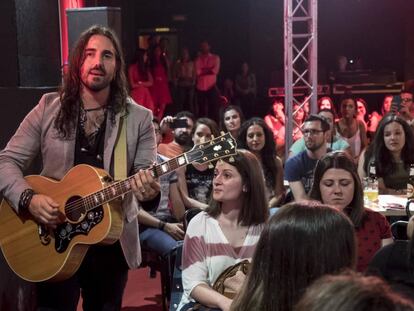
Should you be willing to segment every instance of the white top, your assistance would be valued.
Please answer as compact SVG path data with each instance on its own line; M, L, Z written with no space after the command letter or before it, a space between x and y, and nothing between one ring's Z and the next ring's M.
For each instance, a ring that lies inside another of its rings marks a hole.
M245 259L252 259L260 234L265 224L250 227L242 247L238 252L230 245L217 220L213 218L203 211L196 215L191 221L187 229L183 247L182 267L183 295L178 310L181 310L182 306L194 300L190 296L193 289L200 284L206 284L211 287L220 274L227 268Z

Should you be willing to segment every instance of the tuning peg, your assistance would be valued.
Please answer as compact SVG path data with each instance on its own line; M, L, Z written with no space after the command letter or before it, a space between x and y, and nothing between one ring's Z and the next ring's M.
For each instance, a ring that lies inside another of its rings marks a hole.
M201 136L200 143L205 143L205 136L203 136L202 138Z
M234 157L232 156L230 156L229 159L229 163L234 163L235 161Z
M214 167L214 165L210 162L208 165L209 170L210 169L213 169Z
M211 140L214 140L215 138L213 134L211 136Z
M222 131L221 130L220 135L225 135L225 133L226 132Z

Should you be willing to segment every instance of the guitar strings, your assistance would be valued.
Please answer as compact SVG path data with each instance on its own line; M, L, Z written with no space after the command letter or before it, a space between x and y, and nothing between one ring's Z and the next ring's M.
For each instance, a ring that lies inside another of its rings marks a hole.
M128 193L132 188L130 182L133 176L123 181L117 182L98 191L92 194L82 197L71 202L65 206L65 213L70 213L82 209L88 211L101 205L107 203L111 200L124 194ZM184 155L181 155L176 157L153 167L153 169L158 177L175 170L180 167L185 166L178 163L178 159ZM96 203L98 193L102 194L104 198L103 202ZM169 169L164 172L162 168L165 164ZM196 161L188 161L186 158L185 165L186 165ZM114 197L110 198L111 193ZM123 189L126 184L126 190ZM121 192L117 193L119 189ZM92 205L89 208L88 205ZM115 195L113 192L114 189Z

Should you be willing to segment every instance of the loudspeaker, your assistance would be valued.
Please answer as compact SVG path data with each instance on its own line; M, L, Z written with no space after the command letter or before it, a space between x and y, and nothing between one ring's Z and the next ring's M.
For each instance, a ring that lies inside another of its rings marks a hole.
M122 39L121 34L121 9L116 7L90 7L86 8L68 9L66 11L68 27L68 42L69 50L71 50L76 41L80 36L83 31L94 25L99 25L107 27L113 29L118 37L119 41Z

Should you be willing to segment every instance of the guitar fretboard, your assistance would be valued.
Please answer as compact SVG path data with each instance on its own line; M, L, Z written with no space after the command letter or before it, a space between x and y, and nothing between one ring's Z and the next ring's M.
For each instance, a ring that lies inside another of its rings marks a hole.
M91 194L81 199L84 206L87 211L91 210L101 205L109 202L131 191L132 190L131 181L134 177L134 175L124 180L116 182L108 186L101 190ZM173 171L189 163L185 153L179 156L152 167L152 175L156 178Z

